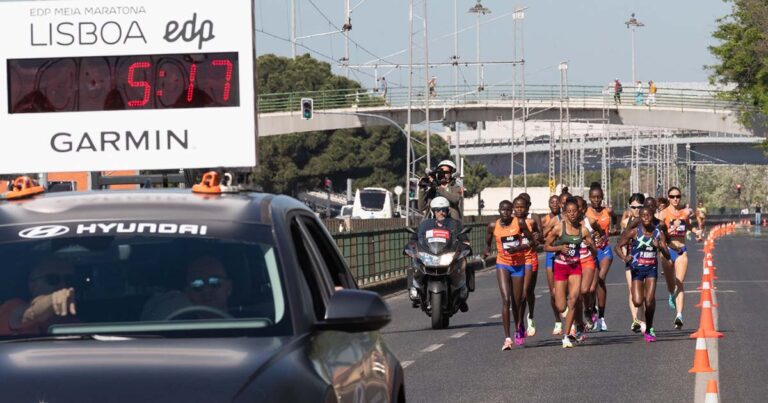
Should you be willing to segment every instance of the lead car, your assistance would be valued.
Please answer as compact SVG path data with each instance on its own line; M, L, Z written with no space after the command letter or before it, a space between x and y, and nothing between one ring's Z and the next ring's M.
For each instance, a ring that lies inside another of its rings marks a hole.
M356 289L356 284L330 235L310 210L291 197L253 193L219 194L215 181L200 186L198 194L185 190L100 191L85 193L45 193L27 178L16 181L9 200L0 203L0 384L3 401L106 401L265 402L404 401L403 370L377 331L390 321L389 309L377 294Z

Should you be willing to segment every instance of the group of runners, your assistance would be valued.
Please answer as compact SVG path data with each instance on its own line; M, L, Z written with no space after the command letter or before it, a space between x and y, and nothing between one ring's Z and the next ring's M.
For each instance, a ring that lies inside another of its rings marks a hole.
M525 338L536 335L534 316L535 294L538 272L537 246L542 245L545 252L546 271L555 323L552 335L563 335L562 344L564 348L573 347L575 342L584 340L586 331L608 331L605 315L607 295L606 277L615 257L624 262L632 331L643 334L646 342L656 342L654 323L656 285L659 269L663 270L669 294L668 305L677 312L673 325L677 330L683 327L684 281L688 263L685 243L687 232L691 230L691 210L681 202L682 193L678 187L669 188L666 198L651 198L639 193L631 195L622 217L617 219L612 209L604 204L604 194L599 183L592 183L587 199L569 194L567 189L549 199L549 214L530 213L531 201L529 194L523 193L511 200L504 200L499 205L499 218L487 226L485 255L489 254L494 241L497 250L496 271L502 303L502 320L505 336L502 351L525 343ZM515 324L514 335L510 334L510 310ZM614 235L620 235L612 247L610 237Z

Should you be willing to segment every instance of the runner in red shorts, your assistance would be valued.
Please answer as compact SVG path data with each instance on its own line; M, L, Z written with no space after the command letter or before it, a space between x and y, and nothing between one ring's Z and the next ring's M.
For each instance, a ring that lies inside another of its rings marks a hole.
M554 263L555 297L558 310L563 313L568 307L568 312L565 319L565 329L570 329L574 320L575 306L580 294L582 268L580 260L580 252L582 240L588 247L593 248L593 242L587 230L582 224L577 201L573 198L567 198L564 208L564 219L560 227L552 230L547 236L544 250L556 253ZM564 348L573 347L574 336L566 335L561 342Z

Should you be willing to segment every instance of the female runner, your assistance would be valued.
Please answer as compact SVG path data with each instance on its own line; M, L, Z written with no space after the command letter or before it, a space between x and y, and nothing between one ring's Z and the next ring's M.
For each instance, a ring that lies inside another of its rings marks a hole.
M555 303L554 282L553 270L554 256L554 252L546 252L545 259L546 274L549 288L550 298L551 305L555 319L555 323L552 335L562 335L562 325L560 313ZM550 196L548 204L551 212L542 218L543 232L543 237L545 237L551 229L556 227L560 222L561 213L560 198L557 194Z
M555 258L553 271L555 282L555 295L557 308L561 312L565 312L567 306L568 310L565 319L565 329L570 329L574 319L576 302L579 298L581 279L580 246L583 239L590 249L594 248L592 241L587 230L582 224L576 200L569 197L566 201L564 209L564 219L561 226L551 231L546 238L545 251L554 252ZM562 341L563 348L573 347L574 336L565 335Z
M668 191L667 195L670 205L660 213L659 218L666 228L668 240L669 260L665 260L665 266L664 270L669 294L669 304L672 309L676 309L677 314L674 321L675 329L681 329L683 325L682 313L684 305L684 281L688 264L688 257L685 242L687 232L690 228L690 209L683 208L681 201L682 193L678 187L673 186Z
M594 327L600 331L607 331L607 325L604 318L607 294L607 288L605 284L605 280L613 260L613 254L610 246L608 237L613 231L613 224L615 217L612 208L603 206L604 195L599 183L593 182L590 187L589 196L591 205L588 209L586 215L589 219L596 221L599 227L606 236L600 238L600 243L595 245L598 251L597 258L599 267L598 272L597 296L598 316L597 322Z
M534 239L523 236L522 241L526 244L531 244L531 247L525 251L526 261L525 265L524 288L526 296L523 302L524 307L522 311L524 314L528 306L528 315L526 316L527 326L527 331L526 335L530 337L534 336L536 332L534 317L535 299L535 288L537 283L538 269L538 254L535 246L543 242L540 228L542 228L540 215L531 213L530 212L531 201L529 193L522 193L518 196L525 201L524 220Z
M581 292L584 308L582 313L581 308L577 314L577 327L584 322L582 317L586 316L586 328L600 330L599 328L595 328L595 298L595 293L597 285L597 278L596 274L597 264L596 255L593 255L584 242L582 242L580 258L582 269ZM580 212L580 218L584 226L588 231L595 245L598 245L604 235L599 228L597 223L586 216L588 208L587 202L583 198L576 196Z
M640 210L643 206L645 202L651 198L646 199L642 193L635 193L630 196L629 201L628 209L625 211L621 221L621 226L622 234L628 232L627 230L632 222L639 219ZM628 298L632 321L631 326L631 330L634 332L642 331L644 326L646 325L640 318L642 315L642 307L639 308L634 305L632 298L632 290L631 292L632 279L630 270L630 266L626 263L625 268L625 274L628 290ZM625 255L630 252L625 251Z
M502 300L502 318L505 340L501 350L511 350L513 343L510 334L510 319L509 314L511 305L516 326L514 343L520 345L524 343L525 331L521 320L524 295L525 256L523 252L531 246L522 244L521 239L522 230L520 226L521 221L513 217L513 206L517 205L521 215L524 210L525 201L516 199L514 204L506 199L499 204L500 219L488 224L486 236L486 248L483 256L490 254L491 243L495 240L497 251L496 274ZM525 231L530 235L526 227Z
M654 222L654 209L647 207L643 207L640 211L640 224L635 231L627 231L623 233L615 248L618 257L624 261L631 267L632 283L631 289L632 301L638 309L644 306L645 310L645 321L647 325L645 333L645 342L656 342L656 336L653 327L653 321L655 310L655 294L657 278L658 252L668 257L667 246L664 234ZM625 255L625 248L631 251Z

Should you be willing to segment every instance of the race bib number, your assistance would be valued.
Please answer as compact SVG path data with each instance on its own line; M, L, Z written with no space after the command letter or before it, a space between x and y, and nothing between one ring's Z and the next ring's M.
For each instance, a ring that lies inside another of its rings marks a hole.
M427 238L427 242L432 243L434 242L445 243L450 239L450 231L443 229L433 229L431 230L427 230L425 236Z
M505 251L503 252L508 254L507 249L519 247L521 243L520 239L514 236L509 236L505 237L502 237L501 239L502 249Z

